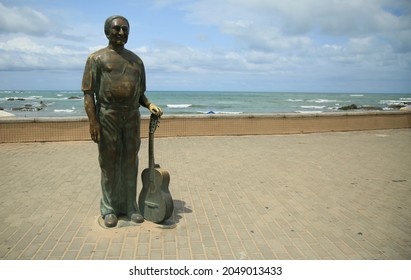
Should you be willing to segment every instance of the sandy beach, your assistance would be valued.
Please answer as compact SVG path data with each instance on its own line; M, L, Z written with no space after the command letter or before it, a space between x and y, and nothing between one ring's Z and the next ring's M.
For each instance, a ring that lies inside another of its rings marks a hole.
M95 144L87 141L0 144L0 191L2 196L0 221L2 225L0 235L0 259L179 259L236 259L384 259L411 259L411 156L411 129L389 129L366 131L306 134L203 137L168 137L155 139L156 161L171 174L170 188L175 206L171 221L175 225L165 229L148 222L133 227L126 223L121 227L109 230L103 230L99 224L100 175ZM140 171L147 166L147 139L142 140Z
M5 117L14 117L15 115L11 113L7 112L3 111L5 110L0 110L0 118Z

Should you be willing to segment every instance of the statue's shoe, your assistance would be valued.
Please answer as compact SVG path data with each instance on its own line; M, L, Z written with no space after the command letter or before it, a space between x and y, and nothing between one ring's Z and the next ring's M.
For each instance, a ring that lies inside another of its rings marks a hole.
M118 220L116 216L117 215L111 214L107 214L104 218L104 223L106 227L115 227L117 224Z
M144 221L144 217L139 213L133 213L130 215L130 219L132 222L139 223L143 223Z

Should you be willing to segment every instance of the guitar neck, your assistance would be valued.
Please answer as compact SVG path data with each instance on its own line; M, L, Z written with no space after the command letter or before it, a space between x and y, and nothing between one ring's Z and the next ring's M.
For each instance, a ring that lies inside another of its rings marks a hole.
M153 173L154 171L155 164L154 155L154 133L150 133L149 136L149 165L150 173Z
M150 116L150 120L149 139L149 162L150 178L151 182L154 182L154 170L155 166L154 153L154 133L157 127L158 119L158 117L153 114Z

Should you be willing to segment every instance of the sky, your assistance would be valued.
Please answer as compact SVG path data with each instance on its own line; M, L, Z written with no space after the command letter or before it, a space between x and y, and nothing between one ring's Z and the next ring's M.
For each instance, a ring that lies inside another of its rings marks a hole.
M80 90L85 62L89 54L108 45L103 29L105 19L112 15L123 15L130 21L130 35L126 47L141 57L145 64L148 90L201 91L257 91L290 92L411 93L411 1L407 0L186 0L124 0L120 1L92 0L0 0L0 90Z

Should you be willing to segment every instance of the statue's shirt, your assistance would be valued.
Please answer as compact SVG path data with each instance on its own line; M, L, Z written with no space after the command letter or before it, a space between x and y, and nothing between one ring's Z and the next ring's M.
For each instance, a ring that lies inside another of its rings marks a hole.
M97 103L106 106L125 106L138 108L140 96L144 94L146 88L145 71L143 62L137 55L130 51L125 49L121 52L117 52L109 48L104 48L90 55L87 60L84 72L82 84L82 91L93 91L96 95Z

